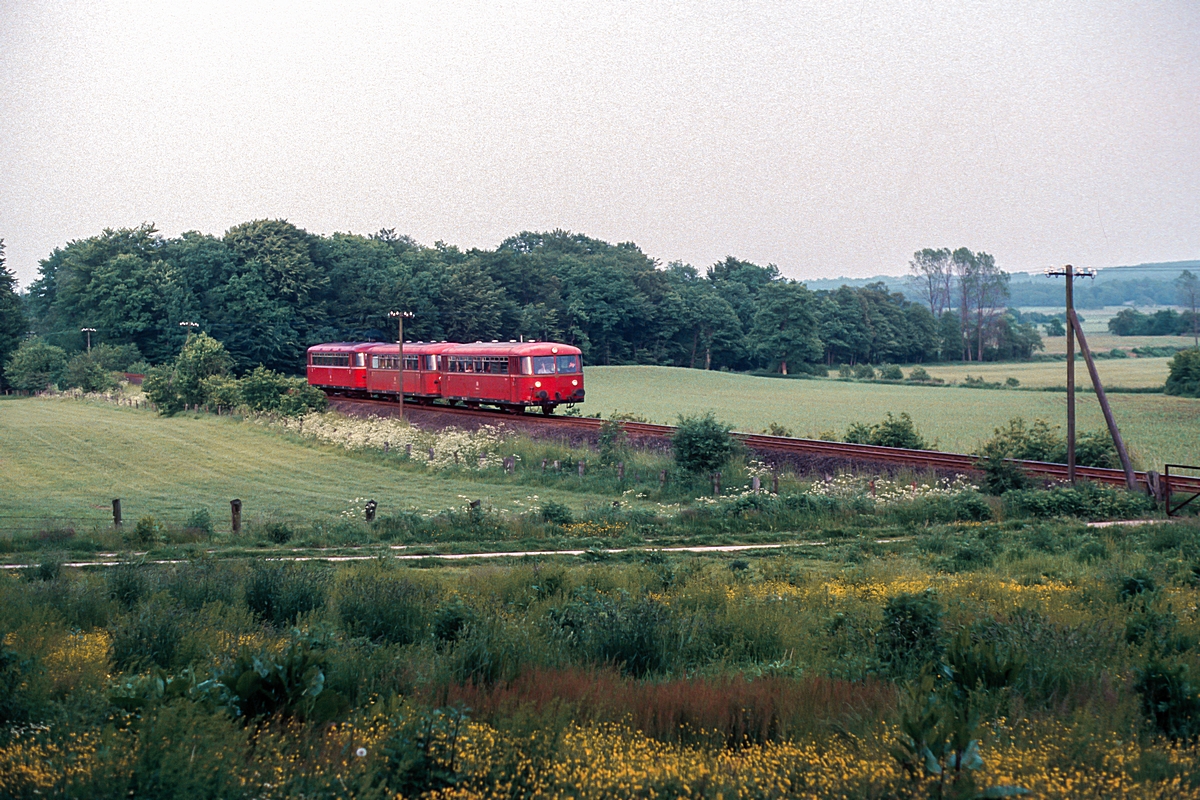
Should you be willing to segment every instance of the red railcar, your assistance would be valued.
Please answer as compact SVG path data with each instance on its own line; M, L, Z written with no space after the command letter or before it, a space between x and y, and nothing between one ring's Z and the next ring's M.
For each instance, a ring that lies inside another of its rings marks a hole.
M316 344L308 349L307 377L309 384L336 393L354 393L366 391L367 386L366 352L374 345L367 343L343 343Z
M308 349L308 382L331 393L389 397L396 397L402 373L404 396L423 403L438 399L475 406L490 405L510 410L538 407L549 414L560 404L574 405L584 400L581 351L573 346L551 342L500 342L467 344L418 342L404 344L404 370L399 369L399 347L389 343L338 343L317 345Z
M405 364L403 372L404 394L418 402L429 402L441 396L442 367L440 354L456 345L452 343L406 343L403 350ZM398 391L399 373L399 349L396 344L373 344L367 352L367 392L373 395L395 396Z
M488 404L508 408L541 407L547 414L560 404L572 405L583 401L585 395L580 349L573 346L551 342L510 343L461 344L442 353L443 365L442 395L445 399L473 404Z

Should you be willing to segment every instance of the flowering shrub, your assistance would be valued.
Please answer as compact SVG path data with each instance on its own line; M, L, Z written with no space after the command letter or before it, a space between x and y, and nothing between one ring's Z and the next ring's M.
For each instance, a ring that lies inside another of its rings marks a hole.
M384 450L404 452L411 445L413 460L427 465L430 470L465 469L481 471L503 467L504 457L500 451L507 440L505 433L495 426L483 426L473 432L450 428L434 432L418 429L399 419L371 416L366 418L350 417L332 412L310 414L297 418L260 418L264 424L351 450Z

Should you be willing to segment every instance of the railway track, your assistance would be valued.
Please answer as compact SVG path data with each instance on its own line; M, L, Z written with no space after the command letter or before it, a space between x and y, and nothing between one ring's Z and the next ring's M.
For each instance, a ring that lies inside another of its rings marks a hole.
M755 451L821 456L849 462L893 464L969 474L979 472L976 455L877 446L734 432L735 437ZM598 430L604 421L596 418L507 413L478 409L437 405L427 406L405 404L405 413L435 413L493 420L497 423L517 421L534 425L552 424L562 427L573 427L583 430ZM377 413L394 416L398 404L386 401L331 397L330 402L334 407L349 413ZM1011 462L1027 474L1066 481L1067 465L1015 459ZM1126 479L1122 470L1092 467L1076 467L1076 477L1099 483L1123 486ZM669 438L675 431L674 426L622 421L621 425L627 435L646 438ZM1200 478L1171 475L1170 484L1172 492L1200 492ZM1146 471L1134 473L1140 487L1148 489L1150 480Z

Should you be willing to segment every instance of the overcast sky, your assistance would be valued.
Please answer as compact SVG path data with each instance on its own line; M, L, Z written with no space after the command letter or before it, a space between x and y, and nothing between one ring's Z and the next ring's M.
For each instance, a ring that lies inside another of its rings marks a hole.
M516 231L564 228L614 242L633 241L655 259L705 266L731 254L804 278L902 273L914 250L935 245L990 251L1010 272L1066 263L1096 267L1200 257L1200 3L1194 2L693 2L269 3L31 2L0 0L0 234L22 286L35 277L38 261L70 240L149 221L168 236L194 229L219 235L235 223L281 217L318 234L393 228L422 242L491 248Z

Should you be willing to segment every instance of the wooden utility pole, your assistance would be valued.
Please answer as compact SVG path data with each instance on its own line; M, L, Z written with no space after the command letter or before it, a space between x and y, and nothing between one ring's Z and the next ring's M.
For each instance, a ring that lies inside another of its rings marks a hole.
M390 311L388 316L397 319L398 323L398 394L400 417L403 418L404 414L404 388L403 384L404 378L403 325L405 319L412 319L416 315L412 312L404 311Z
M1088 271L1076 272L1072 265L1067 265L1061 270L1047 269L1045 274L1049 277L1066 276L1065 304L1067 320L1066 343L1067 341L1066 368L1067 408L1067 455L1068 481L1074 485L1076 478L1075 444L1076 440L1074 355L1074 340L1075 328L1071 325L1070 320L1073 310L1073 279L1080 277L1094 277L1094 272Z
M1129 457L1110 407L1095 364L1073 304L1073 279L1084 277L1094 278L1096 273L1089 269L1076 271L1072 265L1067 265L1061 270L1046 269L1047 277L1066 276L1065 294L1067 325L1067 454L1068 480L1073 484L1076 478L1076 454L1075 450L1076 436L1074 356L1075 337L1078 336L1081 351L1108 428L1119 456L1129 490L1135 490L1137 485Z

